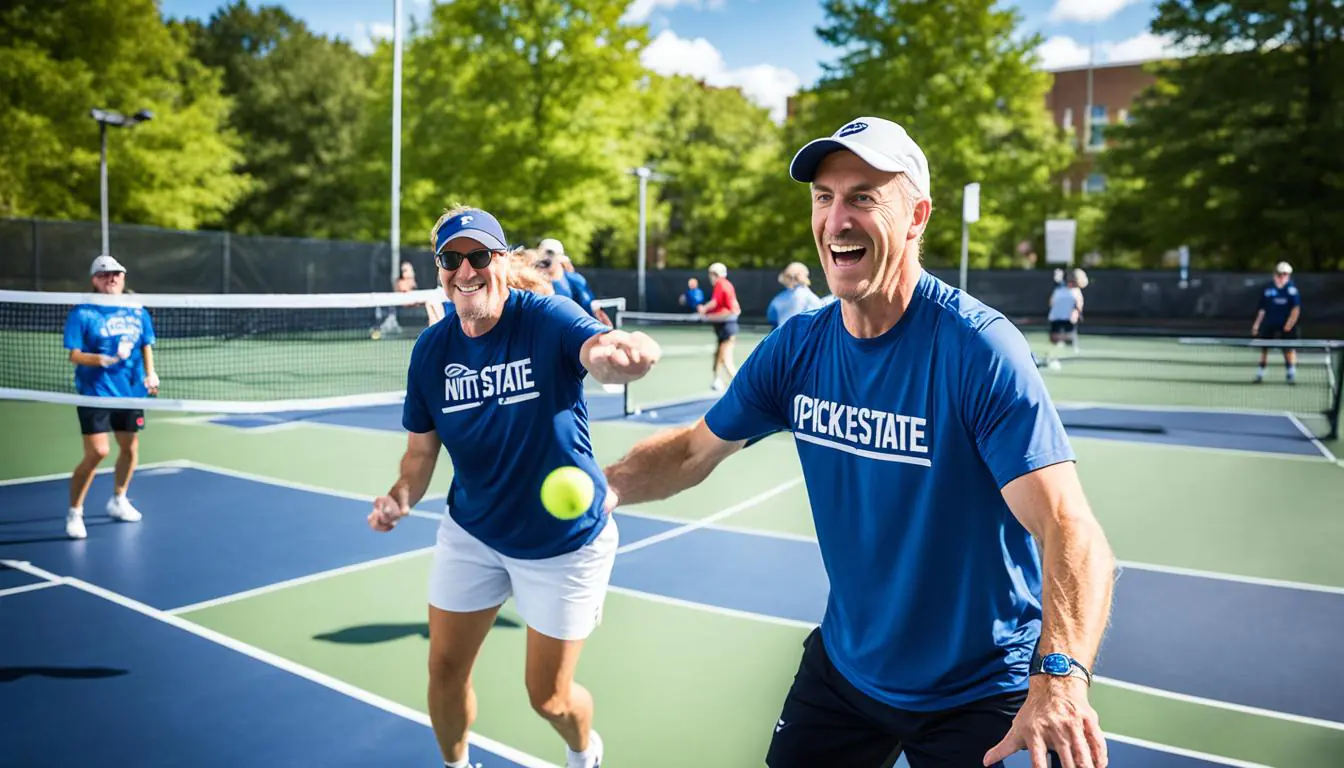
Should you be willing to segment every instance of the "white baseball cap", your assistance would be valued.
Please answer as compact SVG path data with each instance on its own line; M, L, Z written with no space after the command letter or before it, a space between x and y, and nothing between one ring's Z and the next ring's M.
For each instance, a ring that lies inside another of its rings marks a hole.
M1287 261L1281 261L1276 265L1275 272L1278 274L1283 274L1288 275L1292 274L1293 270L1292 266Z
M866 116L848 122L829 137L812 140L797 152L791 163L790 176L798 182L812 182L824 158L837 150L850 150L875 169L886 172L900 172L906 174L925 196L931 196L930 174L927 160L922 150L900 125L882 118Z
M546 238L541 241L538 246L538 250L549 253L555 256L565 256L564 248L561 242L553 238Z
M118 272L125 273L127 270L116 259L109 255L100 255L93 260L90 269L90 276L105 272Z

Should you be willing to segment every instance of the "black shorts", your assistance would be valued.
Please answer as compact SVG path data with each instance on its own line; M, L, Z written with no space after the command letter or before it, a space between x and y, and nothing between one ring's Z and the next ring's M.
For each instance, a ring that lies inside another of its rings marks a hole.
M1282 339L1287 340L1296 340L1300 338L1300 330L1297 324L1290 330L1285 331L1282 325L1274 326L1263 326L1262 324L1256 338L1268 340Z
M134 433L143 430L145 424L142 410L99 408L78 406L77 410L82 434L87 435L111 432L125 432Z
M1065 320L1052 320L1050 323L1050 334L1071 333L1075 331L1076 327L1074 322Z
M739 334L739 326L737 320L730 321L713 324L716 336L720 343L730 340Z
M805 640L803 656L773 734L766 761L769 768L811 768L824 765L851 768L888 768L903 753L912 768L969 768L982 766L984 755L1004 738L1027 695L1025 691L995 695L947 710L924 712L901 710L876 701L854 687L830 662L818 628ZM1051 766L1059 768L1058 758L1051 753Z

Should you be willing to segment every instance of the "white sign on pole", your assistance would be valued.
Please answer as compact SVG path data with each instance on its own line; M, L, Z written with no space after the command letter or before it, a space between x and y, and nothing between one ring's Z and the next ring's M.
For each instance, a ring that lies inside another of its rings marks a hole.
M1073 260L1076 235L1076 220L1046 220L1046 263L1071 264Z
M966 223L974 223L978 221L980 217L980 183L971 183L966 185L964 189L963 206L963 218Z

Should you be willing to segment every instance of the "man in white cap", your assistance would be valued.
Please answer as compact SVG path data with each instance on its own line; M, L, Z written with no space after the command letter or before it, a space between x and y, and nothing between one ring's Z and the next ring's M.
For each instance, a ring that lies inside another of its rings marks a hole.
M157 394L159 386L152 349L156 337L148 311L123 300L81 304L70 311L64 329L64 345L75 368L75 384L78 395L107 398L141 398ZM85 539L87 534L83 513L84 501L96 470L110 452L108 433L113 432L119 449L114 478L114 493L107 503L106 512L114 521L137 522L143 517L128 500L127 493L138 457L138 432L144 428L143 410L120 408L110 401L106 407L82 406L76 407L83 437L83 457L71 476L66 532L71 539ZM92 262L90 272L94 292L109 296L118 296L124 293L126 269L110 255L101 255Z
M1301 308L1300 292L1291 279L1293 269L1287 261L1281 261L1276 266L1271 282L1263 291L1252 329L1252 338L1268 340L1296 340L1300 338L1298 324ZM1295 384L1296 364L1296 350L1285 347L1282 351L1286 367L1286 381L1290 384ZM1258 367L1254 382L1261 383L1264 379L1269 349L1262 348Z
M903 752L912 768L995 765L1024 748L1037 768L1052 759L1068 768L1099 768L1107 764L1105 740L1088 696L1092 664L1106 626L1114 577L1114 557L1082 491L1068 440L1023 335L1000 313L931 275L921 266L920 243L931 214L930 174L923 152L898 124L865 116L802 148L791 163L792 178L812 184L811 225L828 284L838 301L795 317L760 343L723 396L697 424L653 435L608 469L609 503L636 504L666 498L703 480L723 459L765 434L793 432L831 591L821 627L810 635L765 758L771 768L835 765L879 768Z
M546 238L539 243L538 250L543 255L541 260L551 272L554 282L563 283L570 297L592 316L609 325L609 320L595 304L595 298L585 277L577 271L570 258L565 252L563 244L559 240L552 238ZM558 286L556 292L565 295Z

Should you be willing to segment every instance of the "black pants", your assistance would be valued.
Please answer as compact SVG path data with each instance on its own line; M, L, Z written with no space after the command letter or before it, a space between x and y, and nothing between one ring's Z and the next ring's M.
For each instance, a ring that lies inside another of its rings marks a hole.
M1026 691L993 696L947 710L931 712L917 712L897 709L875 700L858 690L831 664L818 628L805 640L803 656L791 690L787 696L765 761L770 768L814 768L821 765L848 768L888 768L903 753L912 768L982 768L984 755L1004 738L1026 697ZM1051 766L1059 768L1058 758L1051 754Z

